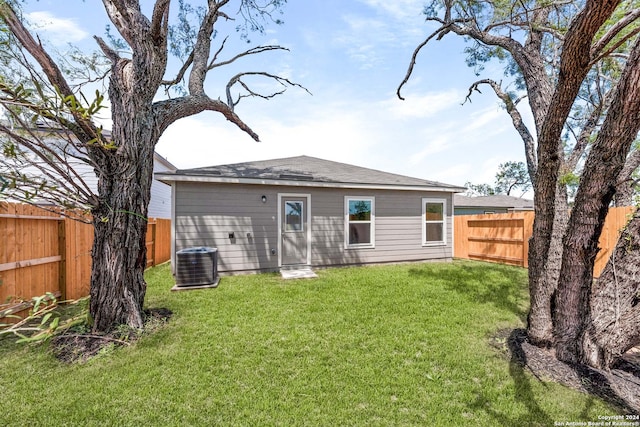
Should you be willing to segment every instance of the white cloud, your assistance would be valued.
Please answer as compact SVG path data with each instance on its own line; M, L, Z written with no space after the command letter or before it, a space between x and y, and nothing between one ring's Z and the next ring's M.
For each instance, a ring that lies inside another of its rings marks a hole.
M377 10L382 14L390 17L395 20L402 21L412 20L417 16L421 16L423 8L425 2L422 0L395 0L391 1L387 0L360 0L360 2L365 4L374 9Z
M447 137L435 137L437 138L428 141L423 149L416 153L410 156L409 161L410 164L415 165L423 162L427 157L432 155L438 153L442 152L450 148L450 145Z
M435 180L446 183L454 183L458 185L465 185L460 179L461 176L468 176L474 166L467 163L458 163L446 166L445 166L438 170L433 171L433 179L437 179Z
M459 106L462 98L461 93L455 90L448 90L448 91L436 93L429 93L422 95L413 94L407 97L402 101L395 97L382 102L381 107L388 110L396 119L411 119L431 117L448 109L454 106Z
M47 11L35 11L27 14L27 18L42 39L50 42L55 45L63 45L69 42L75 43L89 36L89 34L81 28L75 20L59 18Z
M351 59L361 64L362 69L371 69L383 60L380 53L382 45L395 42L396 35L391 31L386 23L380 20L353 15L347 15L342 17L343 21L347 24L348 29L338 32L333 38L333 43L345 50Z

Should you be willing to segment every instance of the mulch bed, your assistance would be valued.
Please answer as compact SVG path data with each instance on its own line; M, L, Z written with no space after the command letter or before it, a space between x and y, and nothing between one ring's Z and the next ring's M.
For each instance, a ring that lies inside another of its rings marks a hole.
M124 346L128 345L137 338L140 334L130 334L124 339L118 331L109 334L101 335L87 333L73 334L67 333L53 337L51 341L51 349L56 358L65 363L83 363L100 353L100 351L110 346ZM167 322L172 315L171 310L164 308L145 310L145 324L149 324L154 321Z
M534 376L541 380L551 380L580 391L597 396L613 404L624 414L640 414L640 353L633 351L628 353L609 371L595 369L581 365L570 365L556 359L550 351L531 345L527 340L526 331L522 329L517 329L506 333L502 331L497 337L491 337L492 346L497 347L496 343L505 343L511 356L511 363L516 364L524 369L528 369Z

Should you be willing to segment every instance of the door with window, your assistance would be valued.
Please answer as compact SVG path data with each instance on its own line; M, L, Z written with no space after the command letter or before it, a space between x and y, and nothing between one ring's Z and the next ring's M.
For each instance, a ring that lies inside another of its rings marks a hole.
M308 198L305 196L288 196L281 198L280 209L280 214L281 222L280 226L281 236L281 258L282 266L306 265L309 263L308 250L309 237L308 216Z

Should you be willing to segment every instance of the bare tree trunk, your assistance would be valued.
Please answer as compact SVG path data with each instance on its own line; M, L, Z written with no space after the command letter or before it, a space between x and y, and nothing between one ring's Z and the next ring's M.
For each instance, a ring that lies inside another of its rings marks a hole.
M93 331L107 332L116 325L123 324L133 328L143 328L143 305L146 288L144 277L146 262L147 207L150 199L150 192L153 175L153 151L154 143L148 139L155 137L155 132L142 125L145 120L135 119L121 126L113 126L118 133L113 135L114 139L127 137L139 143L134 146L131 142L107 153L102 151L98 157L103 162L104 170L112 172L100 174L98 185L100 204L93 212L94 220L94 243L92 253L92 265L90 311L93 321ZM114 110L120 108L114 104Z
M622 234L607 265L599 278L592 287L590 305L592 315L589 323L582 334L580 341L582 349L582 362L594 367L609 368L614 364L617 358L634 346L640 343L640 211L636 210L632 219Z
M568 208L566 186L558 183L556 191L555 210L550 241L547 254L547 260L543 263L535 262L533 267L529 263L529 276L535 278L534 282L530 279L530 302L531 306L529 310L527 331L530 342L535 345L542 347L553 347L553 325L552 306L560 273L563 249L562 242L568 220Z
M94 331L105 332L120 324L139 329L143 327L143 305L146 289L145 281L147 213L153 177L154 148L161 133L156 121L153 106L153 91L147 91L143 94L137 92L136 88L140 83L158 80L163 68L152 67L146 68L140 64L156 64L153 52L141 50L131 63L127 60L114 61L110 78L109 91L113 121L112 140L113 148L101 147L90 149L89 153L97 165L99 205L93 212L95 237L92 255L93 262L90 311Z
M113 189L110 195L106 196L100 208L94 211L94 242L92 252L92 261L90 311L93 321L93 331L107 332L117 325L124 324L138 329L143 327L142 309L146 288L143 275L146 262L146 229L147 221L141 217L146 215L146 210L139 209L139 202L121 196L141 192L130 190L137 186L135 175L125 181L114 176L102 184Z
M583 349L579 339L585 329L589 327L591 290L593 278L593 268L598 249L598 240L611 202L615 193L615 185L626 161L631 145L635 139L640 128L637 118L640 112L640 40L636 40L618 84L609 111L585 164L574 207L572 211L564 241L564 253L557 297L558 313L555 326L556 340L556 356L564 362L578 363L583 359L582 353L591 353L590 349Z

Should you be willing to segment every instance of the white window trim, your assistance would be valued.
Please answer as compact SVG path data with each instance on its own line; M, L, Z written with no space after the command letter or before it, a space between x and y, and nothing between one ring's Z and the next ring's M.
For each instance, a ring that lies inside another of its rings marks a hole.
M344 196L344 243L346 249L375 248L375 197L371 196ZM371 239L371 243L349 244L349 225L351 222L349 219L349 201L357 201L362 200L371 202L371 217L370 221L357 221L354 223L370 223L371 225L370 231Z
M422 199L422 214L421 218L422 226L422 246L443 246L447 244L447 200L443 198L433 198L427 197ZM426 241L426 227L427 223L426 216L426 203L442 203L443 207L443 217L442 221L429 221L429 223L438 223L442 222L443 228L443 241Z

